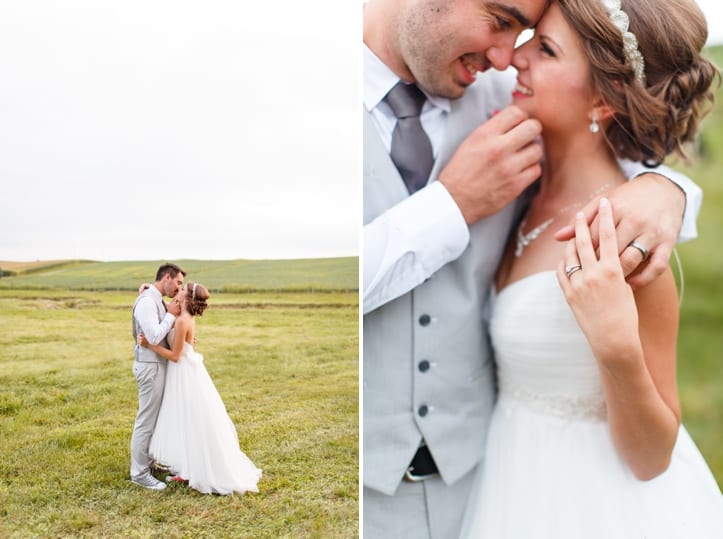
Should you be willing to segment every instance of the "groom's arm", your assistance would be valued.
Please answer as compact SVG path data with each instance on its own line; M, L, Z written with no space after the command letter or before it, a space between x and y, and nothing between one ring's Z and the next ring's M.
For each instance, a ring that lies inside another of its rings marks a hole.
M167 335L174 323L176 318L173 314L167 312L159 324L153 300L149 297L144 297L139 300L135 309L135 316L138 321L143 333L148 341L153 344L159 344Z
M628 178L633 179L648 173L653 173L674 183L684 193L684 208L681 227L678 238L678 242L684 242L697 238L697 230L696 221L701 207L703 196L703 191L695 182L683 173L676 171L664 164L652 169L642 164L633 162L626 160L620 160L621 167Z
M702 199L702 190L687 177L664 166L650 169L638 164L621 161L621 166L626 175L635 179L619 186L607 194L614 211L621 264L628 283L634 288L640 288L652 282L668 268L670 255L677 242L697 237L696 222ZM582 211L591 225L593 242L597 246L597 198L587 204ZM556 232L556 239L566 241L574 236L574 226L570 224ZM649 252L649 258L643 259L642 252L630 245L634 241L643 246Z
M458 258L465 250L470 238L469 226L498 212L523 192L540 174L541 145L536 141L541 129L540 124L517 107L509 106L479 126L467 136L441 171L436 182L432 182L364 226L363 309L366 314L416 287L447 263Z
M364 226L363 233L363 314L368 313L414 288L447 263L459 257L469 242L469 230L460 211L447 191L441 183L433 182Z

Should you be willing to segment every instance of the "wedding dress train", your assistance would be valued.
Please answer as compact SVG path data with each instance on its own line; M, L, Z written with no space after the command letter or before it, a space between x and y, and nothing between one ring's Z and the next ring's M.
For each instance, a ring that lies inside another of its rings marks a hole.
M151 456L158 462L171 468L172 472L189 481L189 486L203 493L229 494L249 491L258 492L257 484L263 474L240 449L236 429L227 412L225 406L204 365L203 356L195 351L191 344L186 343L178 362L168 361L163 399L150 446ZM168 336L168 341L173 342L173 329Z

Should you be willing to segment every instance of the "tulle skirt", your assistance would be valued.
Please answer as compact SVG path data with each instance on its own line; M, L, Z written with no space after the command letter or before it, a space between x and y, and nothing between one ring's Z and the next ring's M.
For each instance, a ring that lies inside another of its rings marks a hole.
M258 492L257 484L263 472L240 450L237 433L220 396L205 368L202 355L196 352L187 344L178 363L168 362L163 400L150 446L150 453L156 461L171 468L174 473L189 481L189 486L203 493L229 494L249 491Z
M648 538L652 539L723 538L723 498L713 475L686 430L681 425L670 466L666 472L651 481L639 481L614 449L607 421L587 418L558 417L537 411L503 395L495 409L490 428L486 454L475 481L463 525L462 537L504 539L534 538L539 539L605 539Z

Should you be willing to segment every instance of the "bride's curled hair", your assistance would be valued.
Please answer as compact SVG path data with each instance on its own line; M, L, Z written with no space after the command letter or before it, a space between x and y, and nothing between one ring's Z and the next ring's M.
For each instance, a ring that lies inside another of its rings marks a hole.
M206 287L199 283L188 282L186 287L187 293L186 299L187 301L187 309L192 316L202 316L203 312L208 306L207 301L211 295L206 288Z
M645 86L638 81L632 69L625 61L621 31L612 23L600 0L558 0L565 19L582 39L583 47L590 62L593 83L600 91L604 100L614 111L614 119L604 134L616 156L655 165L660 164L669 153L676 152L685 159L683 145L694 140L702 117L709 111L714 101L713 82L721 80L717 67L701 55L708 34L705 16L693 0L622 0L621 9L630 17L629 31L636 36L645 67Z

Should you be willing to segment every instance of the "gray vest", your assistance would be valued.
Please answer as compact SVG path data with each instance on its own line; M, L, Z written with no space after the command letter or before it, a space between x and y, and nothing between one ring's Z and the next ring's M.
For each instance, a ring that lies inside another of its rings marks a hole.
M136 299L133 306L132 315L132 333L135 345L134 348L134 356L136 361L148 363L165 363L165 359L161 357L149 348L142 347L136 343L138 334L143 332L138 321L135 316L135 310L141 298L150 297L153 301L159 324L163 319L167 312L164 306L162 297L151 293L151 289L145 289ZM162 340L160 344L165 347L165 340Z
M421 440L425 440L446 483L453 484L471 470L482 458L489 418L495 397L495 374L483 312L487 298L512 222L515 209L511 204L499 213L470 227L470 244L458 259L444 266L430 278L410 292L365 315L363 322L363 428L364 486L392 495L395 491ZM479 81L460 99L453 101L448 120L446 140L430 177L432 182L465 137L489 117L489 111L503 108L510 101L509 78L479 75ZM409 196L399 175L381 142L369 115L364 113L364 224L370 221Z

